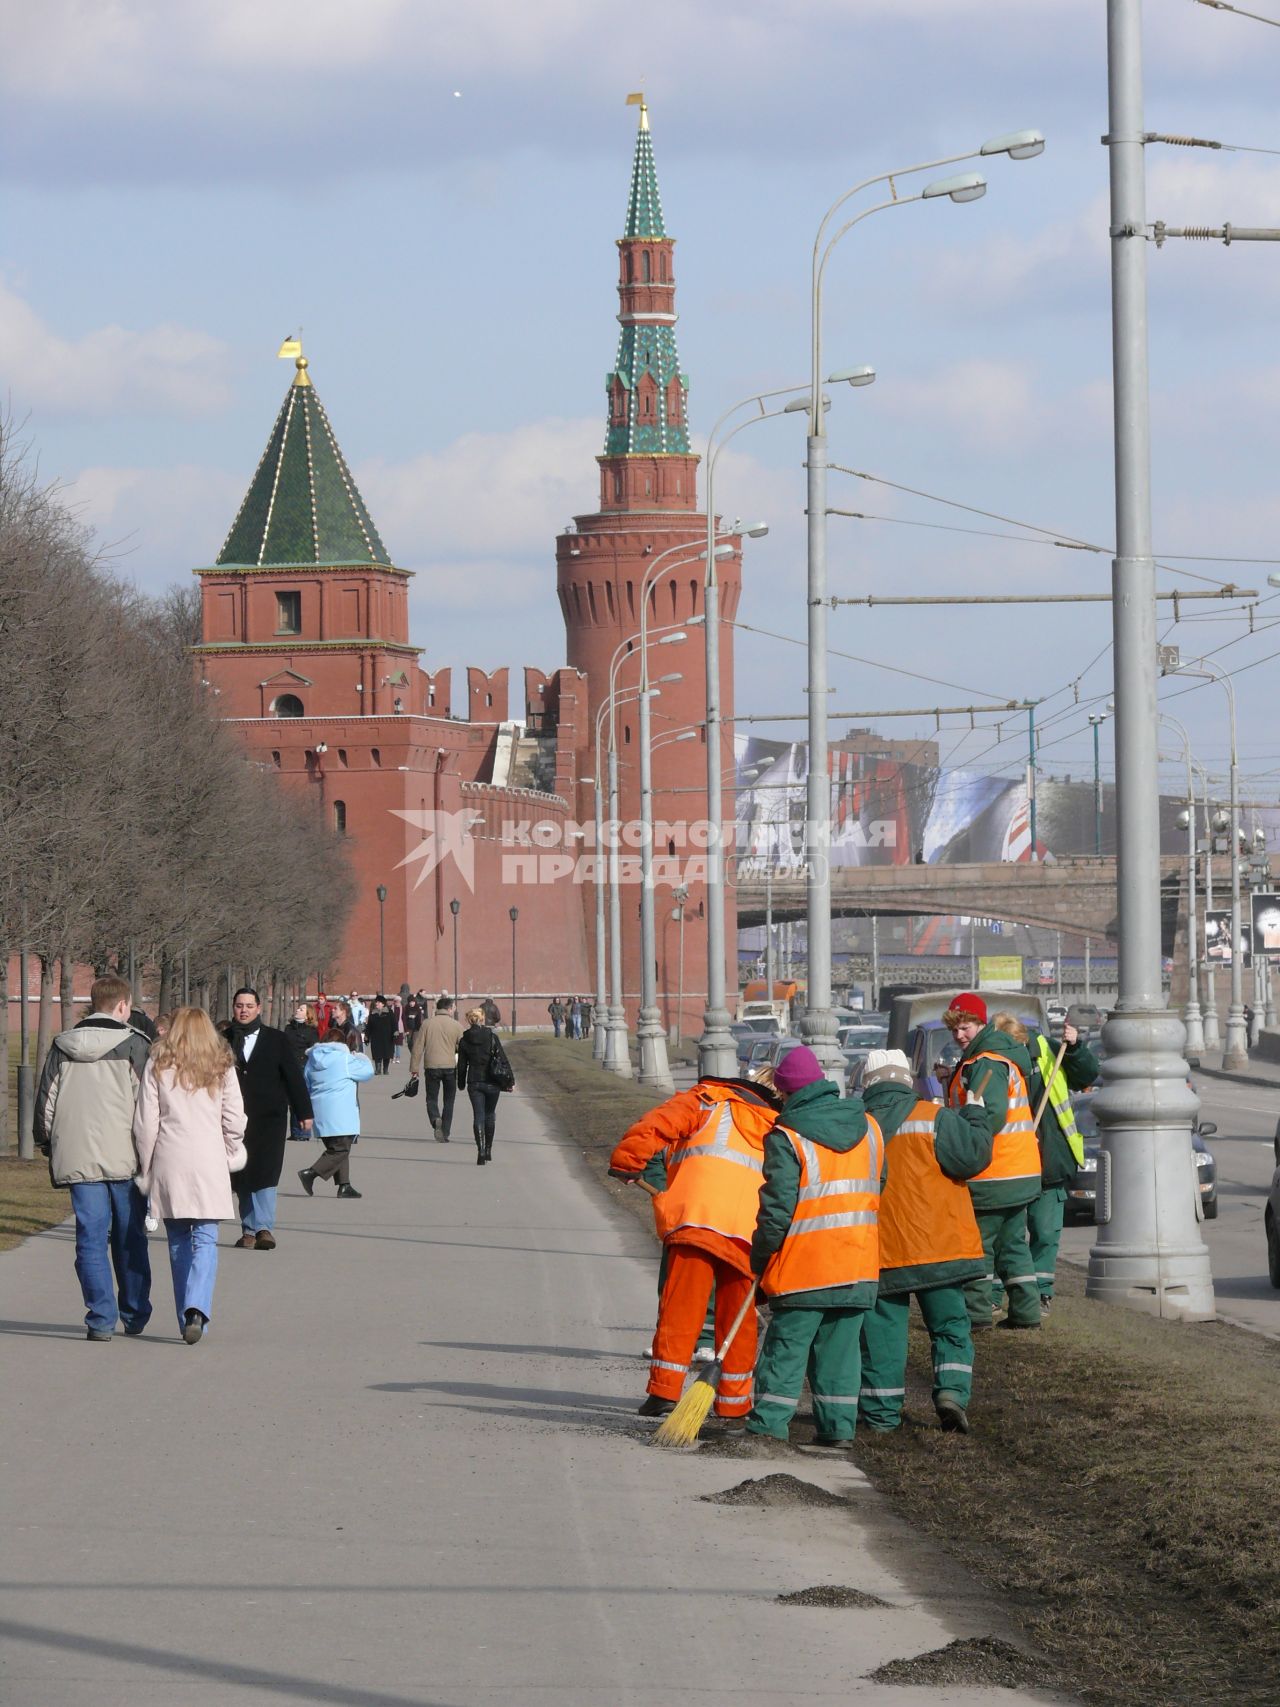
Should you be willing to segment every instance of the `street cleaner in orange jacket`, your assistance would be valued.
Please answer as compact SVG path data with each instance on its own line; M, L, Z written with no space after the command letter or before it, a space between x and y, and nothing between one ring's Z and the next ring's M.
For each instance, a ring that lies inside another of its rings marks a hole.
M862 1320L862 1382L858 1420L877 1433L899 1427L904 1407L910 1301L914 1293L931 1340L934 1406L943 1430L967 1433L974 1358L964 1285L987 1275L987 1262L967 1181L990 1166L996 1118L978 1101L953 1110L916 1096L907 1056L900 1049L869 1052L863 1074L862 1097L885 1139L885 1169L879 1209L880 1273L876 1305Z
M987 1261L987 1274L966 1284L966 1298L972 1330L992 1326L992 1281L999 1276L1010 1300L1003 1328L1039 1329L1041 1321L1039 1290L1028 1242L1027 1205L1040 1195L1041 1165L1028 1084L1033 1069L1026 1048L990 1024L984 999L969 991L956 997L942 1019L964 1051L949 1081L947 1101L952 1108L965 1107L970 1094L980 1098L996 1123L991 1163L968 1183Z
M654 1200L655 1224L663 1241L666 1266L646 1399L638 1409L642 1416L661 1416L672 1410L682 1391L714 1286L717 1341L723 1341L751 1286L750 1246L763 1176L764 1138L776 1119L778 1105L768 1086L743 1080L707 1078L650 1111L625 1134L611 1156L610 1171L617 1177L637 1181L660 1152L665 1160L666 1186ZM727 1353L714 1407L717 1416L742 1419L749 1409L757 1338L756 1315L750 1309Z
M880 1130L857 1097L842 1099L811 1050L802 1046L786 1054L775 1070L775 1087L785 1100L776 1125L765 1140L764 1179L750 1258L772 1312L758 1363L755 1398L746 1431L786 1441L807 1373L813 1399L818 1444L833 1445L853 1440L860 1394L860 1334L863 1318L875 1304L879 1263L877 1215L883 1158Z

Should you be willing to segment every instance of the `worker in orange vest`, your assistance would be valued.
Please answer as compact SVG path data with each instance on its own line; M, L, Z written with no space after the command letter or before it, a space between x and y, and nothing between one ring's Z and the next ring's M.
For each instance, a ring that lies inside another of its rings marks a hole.
M973 1331L992 1326L992 1281L999 1275L1008 1296L1008 1312L1000 1325L1017 1329L1039 1329L1041 1322L1038 1284L1028 1242L1027 1207L1041 1192L1041 1162L1027 1086L1032 1070L1026 1048L988 1023L987 1003L976 993L966 992L954 998L943 1018L963 1052L950 1078L947 1101L952 1108L964 1107L970 1094L982 1101L996 1125L991 1163L968 1182L987 1260L987 1274L966 1284L966 1301Z
M750 1256L772 1314L758 1363L755 1398L746 1431L785 1441L807 1376L812 1391L818 1444L835 1445L853 1440L860 1392L860 1330L864 1314L874 1306L879 1265L877 1215L883 1156L880 1131L856 1097L841 1100L838 1086L826 1078L814 1053L803 1045L785 1055L774 1071L776 1089L785 1099L776 1125L765 1141L764 1183Z
M764 1140L776 1117L778 1102L767 1085L743 1080L706 1078L651 1110L626 1132L611 1156L610 1173L635 1182L655 1155L664 1153L667 1186L654 1200L655 1224L664 1244L665 1268L646 1399L638 1409L642 1416L662 1416L673 1409L682 1392L714 1286L716 1338L721 1343L747 1296L751 1285L750 1247L763 1175ZM749 1310L726 1356L715 1404L716 1415L741 1421L749 1411L757 1335L755 1310Z
M863 1318L860 1422L878 1432L898 1428L904 1407L910 1301L914 1294L931 1340L934 1406L943 1430L967 1433L973 1369L973 1346L964 1291L965 1283L987 1275L987 1262L970 1193L964 1182L988 1167L992 1157L995 1117L978 1101L954 1110L916 1097L907 1056L900 1050L870 1051L863 1072L862 1097L885 1139L885 1170L879 1210L880 1274L876 1307Z

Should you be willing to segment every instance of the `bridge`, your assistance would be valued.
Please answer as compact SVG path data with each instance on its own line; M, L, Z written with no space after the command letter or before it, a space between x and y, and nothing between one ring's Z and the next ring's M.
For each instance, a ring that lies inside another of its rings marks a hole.
M832 917L883 915L977 916L1105 938L1114 937L1117 908L1115 858L1108 856L1063 858L1050 863L1000 862L961 864L874 865L832 868ZM739 927L763 924L766 900L763 872L745 862L736 883ZM805 917L805 883L803 877L780 873L772 878L772 911L775 922ZM1185 911L1185 858L1174 855L1161 858L1161 887L1166 903Z

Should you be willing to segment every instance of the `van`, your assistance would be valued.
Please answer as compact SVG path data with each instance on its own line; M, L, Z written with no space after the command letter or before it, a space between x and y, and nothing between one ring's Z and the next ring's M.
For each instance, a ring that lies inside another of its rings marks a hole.
M896 996L890 1012L888 1047L906 1052L918 1096L944 1102L951 1071L963 1052L941 1020L961 989ZM988 1013L1006 1012L1014 1015L1024 1026L1049 1034L1049 1024L1045 1001L1037 995L1009 992L990 992Z

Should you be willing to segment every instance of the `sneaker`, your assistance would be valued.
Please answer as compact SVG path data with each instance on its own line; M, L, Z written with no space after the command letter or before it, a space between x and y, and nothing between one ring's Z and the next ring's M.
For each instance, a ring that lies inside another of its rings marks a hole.
M659 1417L669 1415L676 1407L676 1401L665 1399L655 1395L648 1395L638 1408L637 1414L643 1417Z
M711 1363L716 1360L716 1348L710 1344L701 1344L696 1347L691 1362L696 1363L700 1362Z
M314 1170L308 1167L298 1171L298 1177L308 1196L312 1196L316 1176Z
M336 1195L340 1198L360 1198L363 1194L349 1184L339 1185Z
M185 1311L182 1338L186 1344L193 1345L200 1342L203 1337L206 1320L205 1316L199 1310L192 1308Z
M103 1330L90 1327L86 1329L86 1340L93 1342L108 1342L114 1338L114 1331Z
M1050 1313L1051 1307L1053 1301L1051 1297L1046 1297L1042 1296L1040 1300L1040 1306L1042 1317L1046 1316Z
M237 1248L248 1250L256 1248L257 1241L254 1233L246 1231L242 1235L235 1243L233 1248Z
M966 1412L956 1399L942 1394L936 1402L935 1407L942 1431L969 1434L969 1424Z
M259 1250L272 1250L276 1248L276 1241L270 1229L262 1229L257 1232L254 1240L255 1248Z

